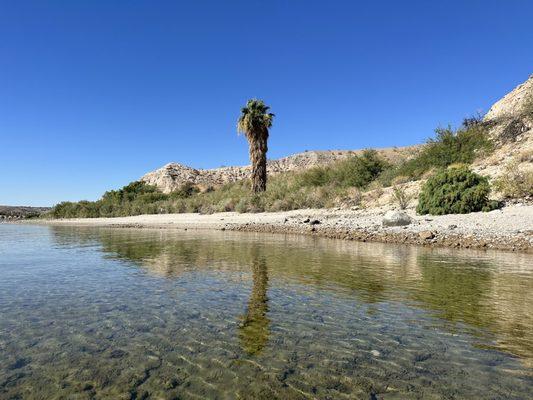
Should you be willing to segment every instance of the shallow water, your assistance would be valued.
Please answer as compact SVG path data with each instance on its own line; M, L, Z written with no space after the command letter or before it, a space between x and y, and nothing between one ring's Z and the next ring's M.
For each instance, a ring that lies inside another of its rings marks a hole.
M533 256L523 254L464 251L348 242L293 236L207 232L111 229L0 225L0 399L146 399L277 399L528 399L533 389Z

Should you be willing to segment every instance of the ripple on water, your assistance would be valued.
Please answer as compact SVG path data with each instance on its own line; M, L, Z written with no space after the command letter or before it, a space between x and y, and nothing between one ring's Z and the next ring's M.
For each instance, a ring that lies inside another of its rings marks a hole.
M227 233L208 233L14 226L0 227L0 398L48 399L53 398L204 398L287 399L328 398L438 399L442 398L481 399L527 399L532 387L533 333L532 309L533 269L531 256L501 253L451 251L375 244L362 244L286 236Z

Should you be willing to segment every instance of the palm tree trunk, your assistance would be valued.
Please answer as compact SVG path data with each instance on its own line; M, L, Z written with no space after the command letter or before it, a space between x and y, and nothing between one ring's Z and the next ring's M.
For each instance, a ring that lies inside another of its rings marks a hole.
M262 132L259 134L254 136L254 140L250 142L250 157L252 164L252 191L255 193L263 192L266 190L267 176L267 161L266 154L268 149L267 146L267 134Z

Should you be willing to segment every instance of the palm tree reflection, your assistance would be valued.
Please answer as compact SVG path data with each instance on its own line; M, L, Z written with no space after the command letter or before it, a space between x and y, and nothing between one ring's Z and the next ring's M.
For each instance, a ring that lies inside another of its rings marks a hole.
M269 330L270 321L267 316L268 310L268 298L267 294L268 286L268 275L266 259L255 254L252 260L253 286L246 312L241 318L241 322L239 326L239 335L241 346L248 354L252 355L259 354L265 346L268 340L270 331Z

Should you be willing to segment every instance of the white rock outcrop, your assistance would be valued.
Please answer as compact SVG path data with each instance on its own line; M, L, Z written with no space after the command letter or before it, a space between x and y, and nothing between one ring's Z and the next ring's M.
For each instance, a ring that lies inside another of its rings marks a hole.
M518 86L493 105L484 117L484 121L495 120L519 116L523 112L524 108L528 101L531 101L531 96L533 96L533 75L531 75L528 80Z

